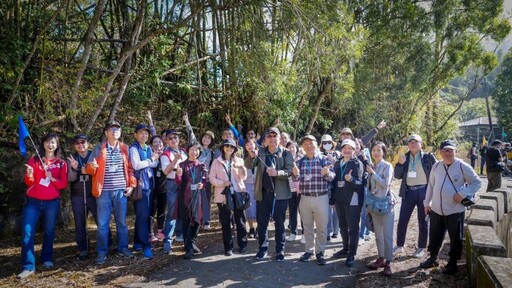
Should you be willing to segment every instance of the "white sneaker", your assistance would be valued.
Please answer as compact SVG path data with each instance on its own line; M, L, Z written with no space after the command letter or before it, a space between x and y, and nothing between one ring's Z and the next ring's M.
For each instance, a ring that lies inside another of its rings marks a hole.
M34 274L36 272L33 270L24 270L19 274L17 276L18 279L23 279L28 277Z
M403 253L404 250L402 246L395 246L393 250L393 254L399 254Z
M178 235L177 237L176 235L175 241L178 242L183 242L184 240L182 235Z
M204 225L203 229L209 231L207 230L211 230L211 228L209 224L205 225Z
M294 235L293 233L289 235L286 239L286 241L291 242L295 241L297 237L295 233Z
M424 255L424 248L417 248L413 255L416 258L422 258Z
M300 240L301 245L302 244L305 244L306 242L305 238L303 235Z

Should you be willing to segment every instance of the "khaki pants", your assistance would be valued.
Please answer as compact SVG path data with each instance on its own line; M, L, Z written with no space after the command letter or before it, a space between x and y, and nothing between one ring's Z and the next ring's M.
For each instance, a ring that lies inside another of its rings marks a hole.
M327 240L327 227L329 215L329 203L328 194L316 197L301 195L301 199L299 205L300 216L304 226L305 248L305 252L316 254L325 251ZM314 230L316 226L316 240Z

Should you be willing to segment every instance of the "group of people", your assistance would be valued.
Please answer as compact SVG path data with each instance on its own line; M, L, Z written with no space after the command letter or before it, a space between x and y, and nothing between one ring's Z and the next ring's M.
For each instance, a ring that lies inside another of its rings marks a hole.
M395 254L404 253L404 244L410 217L416 207L419 228L417 248L413 255L419 258L424 256L428 239L430 257L419 265L425 269L437 265L437 256L446 232L450 235L450 260L442 273L454 274L461 255L465 201L470 201L482 183L471 166L456 157L456 144L450 140L442 142L440 149L443 160L438 162L433 155L422 151L422 137L412 134L407 140L409 151L400 157L395 167L385 160L388 147L380 140L370 145L372 139L385 125L384 121L361 138L355 138L350 128L343 128L336 143L330 135L323 135L319 143L313 135L305 135L299 143L290 140L290 136L273 126L258 138L254 130L249 130L244 138L226 115L229 127L221 132L222 143L215 148L215 133L206 131L197 139L186 113L183 117L187 132L188 144L183 148L179 131L167 128L158 135L148 111L149 125L140 124L135 127L133 144L127 145L120 141L122 126L118 121L110 121L104 128L105 140L89 150L90 138L81 133L72 138L75 151L65 162L58 134L49 133L42 138L38 155L31 158L26 165L25 182L28 187L23 213L22 271L17 277L25 278L33 274L35 269L34 236L39 216L43 219L44 232L41 262L44 268L53 268L53 245L60 193L70 182L71 200L75 222L75 235L81 261L87 259L90 251L86 224L89 211L97 222L96 264L105 264L112 241L109 225L112 212L116 223L117 254L123 257L133 257L132 250L140 251L145 259L153 258L153 241L162 240L164 253L171 255L174 241L184 241L186 260L201 252L196 243L199 229L210 230L212 200L217 205L225 256L232 256L234 248L232 225L235 229L238 254L247 252L248 238L258 238L257 260L264 260L270 251L268 228L272 218L275 229L274 261L285 261L285 242L298 239L298 223L302 226L305 249L299 260L307 263L313 256L319 265L326 265L325 253L327 241L341 235L343 248L334 254L333 258L344 258L346 267L353 267L360 239L368 238L369 230L374 231L378 255L377 260L367 264L370 269L383 268L382 275L392 276L391 263ZM402 199L395 246L393 242L395 196L390 189L393 178L402 180L399 195ZM134 199L135 225L132 249L129 249L128 228L126 223L127 209L130 197ZM251 205L247 210L236 205L240 193L249 193ZM369 205L368 199L383 201L385 208L378 211ZM288 227L291 233L287 238L285 226L287 209L289 213Z

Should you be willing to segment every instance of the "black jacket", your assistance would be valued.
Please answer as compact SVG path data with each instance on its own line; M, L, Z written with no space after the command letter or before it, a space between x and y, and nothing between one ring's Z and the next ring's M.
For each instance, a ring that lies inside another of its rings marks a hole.
M406 160L403 164L397 163L394 170L394 177L397 179L402 179L400 187L399 196L405 199L406 195L406 185L407 185L406 181L410 158L410 152L405 153ZM426 153L420 150L421 156L421 162L427 179L427 183L428 183L432 167L437 161L435 157L432 153Z
M343 173L342 173L339 160L336 161L334 165L335 178L332 181L332 187L330 203L338 203L346 205L349 205L351 201L354 192L358 193L358 204L360 207L363 205L364 197L364 184L363 186L364 167L363 163L357 158L353 158L345 164L346 166ZM345 180L345 175L351 171L353 179L349 182ZM338 183L341 181L344 183L343 187L339 187Z

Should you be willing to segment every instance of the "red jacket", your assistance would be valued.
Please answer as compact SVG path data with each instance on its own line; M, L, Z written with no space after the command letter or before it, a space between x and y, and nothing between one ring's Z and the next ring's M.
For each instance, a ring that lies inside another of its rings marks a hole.
M33 157L28 160L28 165L34 169L32 182L25 172L25 182L28 187L27 192L27 196L33 198L40 200L52 200L60 197L60 191L66 188L68 184L67 169L67 164L64 160L57 158L51 160L47 160L46 164L48 170L57 181L51 181L47 187L41 184L46 178L46 172L43 168L42 163L34 157Z
M89 160L96 159L97 163L99 167L96 169L91 166L91 162L87 163L86 168L86 173L92 175L92 195L95 197L99 197L101 194L104 181L105 172L106 166L106 153L107 142L106 142L96 145ZM133 170L130 163L129 158L129 150L128 146L118 141L121 152L123 159L123 163L126 183L126 187L131 187L135 188L137 184L137 181L133 174Z

